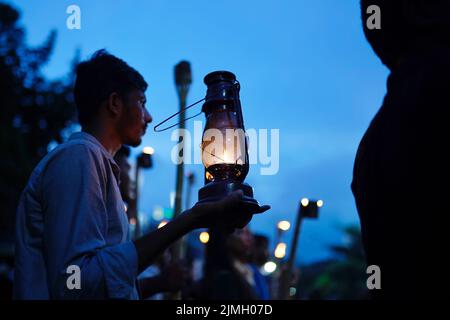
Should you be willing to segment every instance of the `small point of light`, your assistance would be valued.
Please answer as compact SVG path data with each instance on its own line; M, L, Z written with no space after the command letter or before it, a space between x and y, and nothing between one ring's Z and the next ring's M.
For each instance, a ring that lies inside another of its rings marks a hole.
M319 207L319 208L323 206L324 204L323 200L318 200L317 203L317 207Z
M128 209L128 208L126 204L124 202L124 209L126 213Z
M153 155L154 153L154 149L151 147L148 146L143 148L143 152L144 154Z
M290 292L290 296L295 296L296 292L296 288L294 287L290 287L289 292Z
M159 221L163 219L164 217L164 212L162 207L157 206L157 207L154 208L152 216L154 220Z
M306 207L307 206L309 205L309 199L307 198L303 198L301 201L302 206Z
M129 223L132 225L136 225L136 219L134 218L130 218Z
M269 261L265 263L263 267L265 273L266 272L268 274L272 273L277 269L277 265L273 262L271 261Z
M288 231L290 229L290 225L289 221L281 221L279 222L278 223L278 229L282 230L283 231Z
M200 233L199 238L200 242L204 244L208 243L210 237L208 232L205 231Z
M158 229L162 228L164 226L169 222L165 220L163 220L163 222L162 220L158 226Z
M275 249L275 258L282 259L286 256L286 243L282 242L280 242Z

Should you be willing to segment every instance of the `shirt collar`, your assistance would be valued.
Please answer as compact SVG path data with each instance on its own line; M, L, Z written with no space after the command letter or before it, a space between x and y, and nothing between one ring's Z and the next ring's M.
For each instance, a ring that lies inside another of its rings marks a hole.
M81 131L82 132L77 132L72 134L69 139L70 140L85 140L90 142L98 146L104 156L107 158L111 165L111 167L116 178L119 184L120 182L120 169L116 162L112 156L100 142L92 135L88 133Z

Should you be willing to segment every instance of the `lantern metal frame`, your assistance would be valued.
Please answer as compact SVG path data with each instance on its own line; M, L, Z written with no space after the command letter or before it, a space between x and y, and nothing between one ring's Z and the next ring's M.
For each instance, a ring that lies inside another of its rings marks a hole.
M245 132L245 128L243 118L242 109L239 96L240 89L240 85L234 74L228 71L215 71L205 76L204 81L208 88L206 98L201 111L205 114L206 118L214 112L232 111L236 113L237 124L236 129L241 129ZM244 137L245 162L242 166L242 172L238 178L228 178L220 180L207 181L205 167L205 186L199 190L199 203L220 200L233 192L239 190L243 190L243 200L248 202L259 203L253 197L253 188L248 184L244 182L249 170L249 161L247 137Z

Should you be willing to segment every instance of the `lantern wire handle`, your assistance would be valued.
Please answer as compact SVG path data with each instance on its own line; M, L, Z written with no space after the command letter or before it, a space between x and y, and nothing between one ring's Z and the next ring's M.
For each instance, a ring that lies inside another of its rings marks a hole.
M172 115L164 120L154 127L154 131L157 132L162 132L172 128L182 123L195 117L196 117L202 113L202 111L201 111L195 115L187 118L182 122L179 122L175 124L168 127L166 127L162 129L156 129L174 117L184 112L188 109L192 107L205 100L207 99L205 98L202 99L188 106Z
M188 106L172 115L161 122L154 127L154 131L157 132L162 132L172 128L186 121L196 117L202 113L204 111L201 111L193 116L186 118L183 122L179 122L175 124L168 127L166 127L162 129L156 129L174 117L184 112L188 109L196 105L201 102L206 100L206 97ZM240 87L240 83L236 80L235 85L234 83L235 88L239 91ZM243 122L242 120L241 118L241 122Z

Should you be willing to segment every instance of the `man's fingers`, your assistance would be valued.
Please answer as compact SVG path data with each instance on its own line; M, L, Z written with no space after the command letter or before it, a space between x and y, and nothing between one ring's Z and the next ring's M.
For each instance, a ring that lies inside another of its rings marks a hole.
M223 203L225 207L233 206L240 202L241 201L243 197L243 193L242 190L237 190L229 194L224 200L223 198Z
M271 207L270 205L264 205L260 207L260 211L257 213L262 213L269 210Z
M238 190L234 191L227 197L238 200L242 199L243 195L243 191L241 190Z
M271 207L268 205L259 206L258 204L254 203L247 202L243 202L245 209L253 214L259 214L264 212L270 209Z

